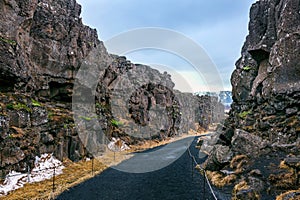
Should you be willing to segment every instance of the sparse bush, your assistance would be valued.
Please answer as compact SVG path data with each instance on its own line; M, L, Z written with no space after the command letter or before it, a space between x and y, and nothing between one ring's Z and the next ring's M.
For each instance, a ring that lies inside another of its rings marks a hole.
M123 125L123 123L117 120L113 119L112 118L111 123L114 127L117 127Z
M244 66L242 69L247 72L253 69L251 66Z
M247 110L249 111L243 111L243 112L238 114L239 117L243 119L245 119L247 115L252 114L252 110Z
M24 110L31 113L32 112L31 108L30 108L26 105L22 103L16 103L18 104L10 103L6 105L6 108L12 110Z
M12 103L10 103L6 105L6 108L12 110L14 109L14 104Z
M78 117L87 121L91 121L92 119L92 117L82 116Z
M0 41L7 43L14 46L18 43L14 40L6 39L7 38L0 37Z
M31 99L32 106L39 107L41 107L41 103L33 99Z

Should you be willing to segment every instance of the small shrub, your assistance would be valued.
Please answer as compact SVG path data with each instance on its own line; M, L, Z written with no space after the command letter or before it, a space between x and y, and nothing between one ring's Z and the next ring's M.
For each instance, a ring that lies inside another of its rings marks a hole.
M253 69L251 66L244 66L242 69L247 72Z
M116 127L121 126L119 125L123 125L123 123L114 119L112 119L111 122L112 125Z
M14 104L12 103L10 103L6 105L6 108L10 110L13 110L14 108Z
M87 121L91 121L92 119L92 117L82 116L78 117Z
M41 107L41 103L33 99L31 99L32 106L39 107Z
M8 39L1 37L0 36L0 41L7 43L14 46L18 43L17 42L13 40Z
M99 103L97 103L95 104L96 108L102 108L101 104Z
M54 115L54 113L50 111L48 113L48 118L51 119Z
M252 111L250 110L246 111L242 111L244 112L238 114L239 117L243 119L245 119L247 115L252 114Z
M26 105L21 103L17 103L17 104L13 106L15 110L26 110L28 112L32 112L30 108Z
M22 103L16 103L18 104L10 103L6 105L6 108L12 110L24 110L28 112L32 112L32 110L26 105Z
M7 139L13 139L13 135L12 134L8 134L7 137Z

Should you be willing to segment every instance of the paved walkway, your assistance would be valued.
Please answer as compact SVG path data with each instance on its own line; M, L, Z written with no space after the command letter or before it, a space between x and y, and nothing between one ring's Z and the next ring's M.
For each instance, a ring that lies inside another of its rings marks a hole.
M204 191L204 178L192 166L192 162L187 151L183 150L178 159L161 169L155 171L144 173L130 173L110 168L97 176L61 194L57 199L62 200L72 199L77 200L83 200L87 199L92 200L96 199L103 200L144 200L167 199L174 200L178 199L183 200L196 200L214 199L210 193L207 184ZM162 160L162 162L168 162L178 156L179 149L186 148L187 142L192 142L190 150L194 156L198 155L198 150L194 147L197 139L185 139L187 138L175 142L167 148L158 147L148 152L138 153L132 158L122 163L118 166L119 169L132 170L141 170L142 167L134 166L137 162L143 160L145 164L142 168L147 169L147 165L151 165L157 162L159 166L158 160ZM199 158L197 162L202 162Z

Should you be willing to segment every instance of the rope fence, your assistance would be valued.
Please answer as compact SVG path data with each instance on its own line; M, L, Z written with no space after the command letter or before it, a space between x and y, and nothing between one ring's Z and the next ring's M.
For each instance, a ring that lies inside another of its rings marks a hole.
M31 182L30 177L30 175L34 175L32 173L44 172L47 171L51 170L53 174L52 175L52 176L46 179L51 179L52 177L52 190L54 193L55 189L55 176L57 175L56 170L58 168L63 166L64 165L59 165L57 166L51 167L38 170L34 170L30 171L30 167L28 165L27 176L27 182L24 181L24 185L25 183L29 183ZM26 177L26 174L24 173L20 173L11 175L0 176L0 180L1 182L7 179L9 180L11 178L20 176L22 178L18 180L20 180L25 177ZM48 174L50 174L49 172Z
M190 157L192 165L191 175L193 179L194 178L194 174L193 170L196 169L200 171L200 172L203 176L203 193L205 197L206 189L205 185L207 184L210 192L215 200L218 200L216 193L219 193L215 191L214 190L208 178L206 171L197 161L195 157L191 152L190 147L187 148L187 149L189 157ZM42 169L30 171L30 167L28 165L27 174L27 183L30 183L31 175L35 175L32 173L35 173L49 171L48 174L52 173L52 176L46 179L52 179L52 191L55 192L56 187L55 189L56 184L55 184L57 173L57 169L63 166L64 165L58 165L56 166ZM26 173L20 173L16 174L8 175L4 176L3 174L0 174L0 182L1 182L6 179L19 176L22 178L26 178ZM94 158L91 158L91 173L93 177L95 174L95 172L94 168L96 167L94 162Z
M213 189L207 176L205 169L201 167L201 165L197 163L196 159L192 154L190 150L190 146L188 149L188 151L189 155L194 163L195 163L195 165L200 171L201 173L202 171L205 178L204 180L206 180L206 182L209 187L211 193L215 200L218 200L218 198L217 198ZM204 181L204 186L203 191L204 189L204 196L205 194L205 183Z

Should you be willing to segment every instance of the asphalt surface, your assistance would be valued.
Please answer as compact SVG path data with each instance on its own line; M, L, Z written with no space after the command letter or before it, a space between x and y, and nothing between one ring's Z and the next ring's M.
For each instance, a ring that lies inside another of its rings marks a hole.
M214 199L202 175L194 169L195 165L192 161L187 150L177 159L162 169L145 173L130 173L110 168L93 178L76 186L61 194L57 199L60 200L86 200L84 199L93 200L143 200L168 199L173 200L177 199L184 200L209 200ZM198 156L199 150L194 147L196 143L196 137L190 146L190 151L196 158L198 163L203 162ZM120 164L120 166L132 166L134 162L135 156L134 157ZM159 152L163 147L158 147L150 151ZM162 156L167 157L171 156L159 153Z

